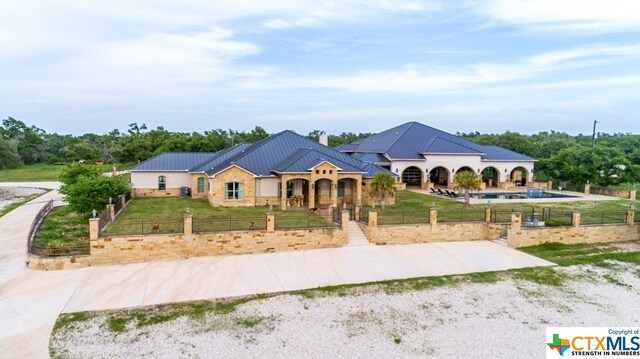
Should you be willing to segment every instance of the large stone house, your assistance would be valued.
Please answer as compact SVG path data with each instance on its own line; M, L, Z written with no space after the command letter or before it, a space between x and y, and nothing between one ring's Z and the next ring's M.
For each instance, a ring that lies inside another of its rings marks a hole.
M291 131L284 131L254 143L242 143L216 153L163 153L138 164L130 169L133 197L159 197L184 195L188 193L194 198L206 198L214 206L244 206L275 205L283 208L321 208L348 205L368 205L371 201L368 189L375 174L381 172L393 173L374 164L342 153L326 145L326 135L321 136L321 144ZM388 204L395 199L390 198Z
M357 159L370 162L387 169L398 175L400 180L408 186L419 186L423 188L430 188L436 186L445 186L451 188L453 185L455 173L462 171L472 171L483 177L483 187L495 187L505 189L526 185L533 180L533 172L535 159L497 146L481 145L417 122L409 122L350 144L339 146L337 150L351 155Z

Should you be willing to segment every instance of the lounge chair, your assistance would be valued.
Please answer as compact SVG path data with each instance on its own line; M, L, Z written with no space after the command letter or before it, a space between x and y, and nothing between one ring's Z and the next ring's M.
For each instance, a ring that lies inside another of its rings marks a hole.
M448 195L440 189L437 189L438 194L446 196Z
M433 188L430 188L430 191L435 194L438 194L438 192L435 192L437 191Z
M454 192L447 190L445 190L445 191L449 197L451 197L455 198L456 196Z

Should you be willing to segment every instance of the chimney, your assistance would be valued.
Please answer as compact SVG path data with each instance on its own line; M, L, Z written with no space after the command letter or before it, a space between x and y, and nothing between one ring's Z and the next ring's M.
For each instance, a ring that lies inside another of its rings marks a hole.
M328 146L328 137L326 133L324 132L322 132L319 136L319 143L323 145Z

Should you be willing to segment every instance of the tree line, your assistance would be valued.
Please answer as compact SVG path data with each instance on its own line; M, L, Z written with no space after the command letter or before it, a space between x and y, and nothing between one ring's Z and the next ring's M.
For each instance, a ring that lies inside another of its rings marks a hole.
M242 142L255 142L270 136L263 128L258 126L249 131L214 129L202 132L171 132L162 127L150 129L144 124L130 123L126 131L116 129L101 135L90 133L78 136L49 133L35 126L31 126L9 116L0 127L0 169L38 163L70 163L82 160L110 163L135 163L166 151L185 152L215 152ZM592 136L572 135L553 131L527 135L508 131L501 134L483 134L476 132L456 134L462 137L481 144L497 145L536 158L535 173L537 178L567 181L577 184L590 183L605 186L640 182L640 135L625 133L599 133L592 147ZM371 133L344 132L339 134L329 134L329 146L333 147L368 137ZM307 134L308 138L317 141L322 131L316 130Z

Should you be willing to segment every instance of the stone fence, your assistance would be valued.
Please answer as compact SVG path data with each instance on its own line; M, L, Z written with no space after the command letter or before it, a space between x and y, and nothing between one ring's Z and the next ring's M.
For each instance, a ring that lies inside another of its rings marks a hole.
M535 245L552 242L571 244L582 243L616 242L627 241L631 241L640 239L638 233L639 226L635 223L635 210L629 208L626 213L626 223L616 224L609 224L585 225L581 224L581 213L578 211L572 211L572 225L559 227L546 227L542 226L526 227L522 226L522 215L519 211L513 213L510 227L507 234L507 241L510 247L516 248Z
M506 235L509 224L492 223L492 209L488 207L485 210L484 221L480 222L472 222L438 223L438 210L433 208L429 211L428 223L378 225L378 213L374 211L370 211L368 215L368 223L364 224L359 224L369 241L376 244L401 244L434 242L457 241L486 240L495 240Z
M45 257L30 255L26 263L30 269L53 270L75 268L105 264L116 264L179 259L201 256L212 256L234 254L246 254L339 247L346 245L348 232L349 212L343 211L341 221L341 227L330 227L280 230L275 228L275 214L266 214L267 228L264 230L246 230L203 233L193 233L193 219L191 215L184 215L183 233L169 234L135 235L117 236L99 236L99 219L90 219L90 255L59 257Z

